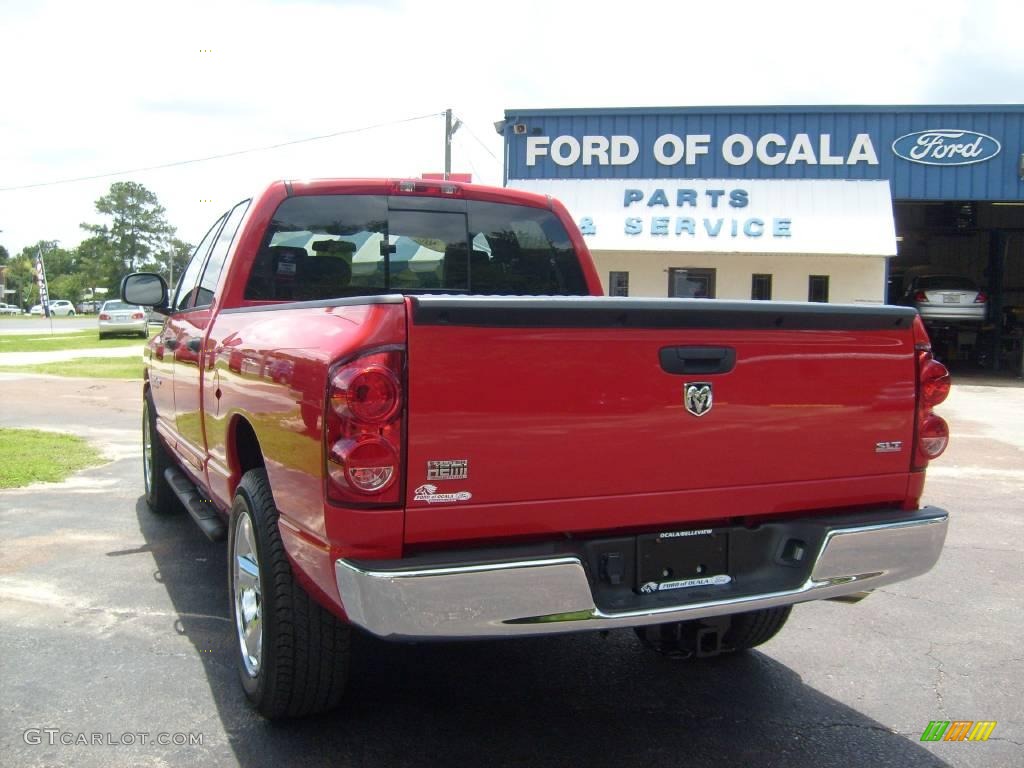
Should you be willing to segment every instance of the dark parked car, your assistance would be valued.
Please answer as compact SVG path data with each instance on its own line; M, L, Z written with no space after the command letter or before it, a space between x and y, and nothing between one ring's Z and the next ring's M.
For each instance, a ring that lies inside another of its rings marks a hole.
M986 319L987 297L970 278L954 275L929 274L913 276L905 290L903 303L916 308L925 322L948 322L981 323Z

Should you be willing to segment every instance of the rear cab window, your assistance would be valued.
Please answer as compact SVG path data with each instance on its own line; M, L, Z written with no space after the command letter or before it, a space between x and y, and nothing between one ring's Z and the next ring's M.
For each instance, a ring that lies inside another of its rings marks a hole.
M503 295L587 295L586 282L571 241L560 220L550 210L510 204L417 197L366 195L297 196L283 201L275 213L246 283L246 300L303 301L389 293L445 293Z

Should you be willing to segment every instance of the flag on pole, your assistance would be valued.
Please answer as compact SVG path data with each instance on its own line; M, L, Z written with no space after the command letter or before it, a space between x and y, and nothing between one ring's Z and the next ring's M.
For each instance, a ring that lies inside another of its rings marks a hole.
M41 248L37 249L36 272L40 298L40 303L45 317L49 318L50 314L47 284L43 260L43 256Z

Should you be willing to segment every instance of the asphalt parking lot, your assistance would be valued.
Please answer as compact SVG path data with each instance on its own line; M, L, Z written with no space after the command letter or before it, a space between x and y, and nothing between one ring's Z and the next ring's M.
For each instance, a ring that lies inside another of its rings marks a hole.
M60 484L0 492L0 764L14 766L315 765L348 766L492 765L541 766L1007 766L1024 764L1024 652L1021 648L1024 515L1024 386L960 383L940 410L951 424L954 442L930 471L925 502L949 509L953 520L943 557L931 574L880 591L857 605L817 603L798 606L782 633L756 653L699 664L672 662L643 650L631 632L467 644L392 645L360 637L347 703L335 714L274 726L251 714L235 681L233 631L228 622L225 544L210 544L186 517L155 518L143 503L139 444L140 384L0 375L0 425L66 430L92 439L111 461ZM988 742L921 743L920 734L931 720L994 720L998 723ZM163 735L200 735L203 744L155 744Z

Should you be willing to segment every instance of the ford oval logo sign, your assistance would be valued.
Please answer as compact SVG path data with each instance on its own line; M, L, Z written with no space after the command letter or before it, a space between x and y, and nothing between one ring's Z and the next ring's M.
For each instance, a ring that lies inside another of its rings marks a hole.
M906 134L896 139L892 145L893 152L899 157L912 162L929 165L966 165L986 161L998 155L1002 147L999 141L988 135L972 131L957 129L933 129Z

